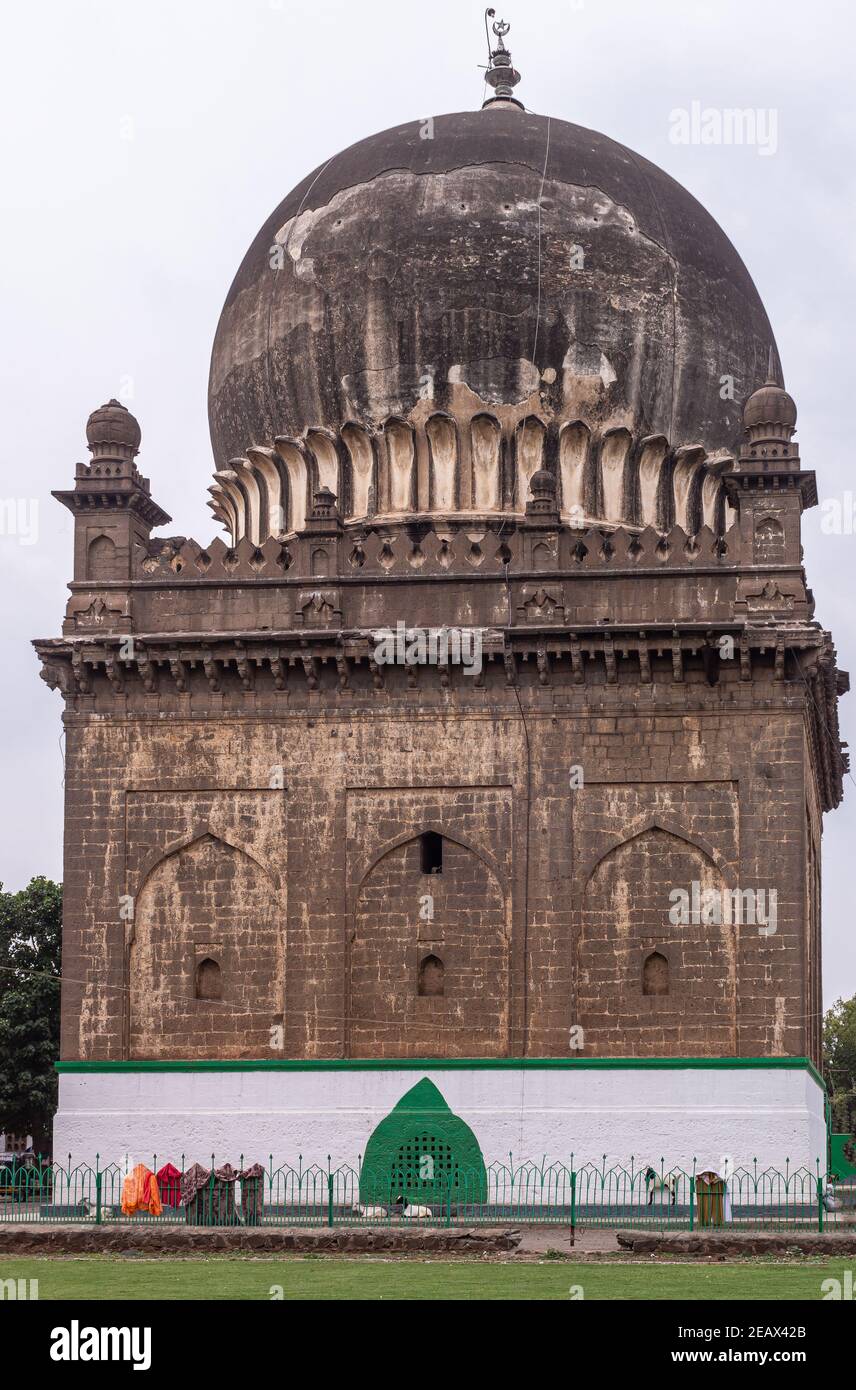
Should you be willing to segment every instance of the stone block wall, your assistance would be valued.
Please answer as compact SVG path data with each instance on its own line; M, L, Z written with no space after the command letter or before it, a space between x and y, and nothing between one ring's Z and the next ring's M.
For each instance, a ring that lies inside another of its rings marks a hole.
M490 677L484 687L400 691L289 694L243 715L217 695L179 698L161 715L158 692L106 719L81 710L67 714L66 906L62 1050L64 1058L434 1056L817 1056L818 1034L805 999L819 976L816 900L804 882L809 755L802 693L796 683L775 683L761 671L750 683L724 677L715 688L694 677L680 685L540 686L533 672L515 690ZM669 923L670 892L699 885L776 894L775 928ZM208 958L221 967L223 999L196 998L197 971ZM423 874L419 836L443 836L443 874ZM443 990L420 990L420 967L429 954L443 963ZM433 895L433 920L420 915L426 890Z

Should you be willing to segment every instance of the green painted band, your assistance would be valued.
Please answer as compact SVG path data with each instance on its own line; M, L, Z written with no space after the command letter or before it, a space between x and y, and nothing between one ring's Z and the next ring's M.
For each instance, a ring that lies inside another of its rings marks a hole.
M296 1071L319 1072L341 1070L365 1071L442 1070L625 1070L629 1069L650 1070L750 1070L754 1069L805 1070L825 1089L823 1079L808 1057L775 1057L705 1058L529 1058L431 1059L239 1059L217 1060L61 1061L54 1064L60 1073L101 1072L185 1072Z

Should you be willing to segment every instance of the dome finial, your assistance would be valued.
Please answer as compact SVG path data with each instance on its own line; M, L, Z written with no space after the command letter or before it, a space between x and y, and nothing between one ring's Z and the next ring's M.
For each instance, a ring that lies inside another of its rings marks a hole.
M485 27L488 44L489 65L485 75L485 80L494 90L494 95L483 101L483 108L498 102L506 102L512 104L522 110L524 105L514 97L513 90L521 79L520 73L513 67L509 50L505 47L504 38L510 29L510 24L503 20L495 20L491 26L498 43L492 49L487 20L495 18L495 11L492 7L485 10Z
M771 342L768 352L768 364L766 385L781 386L775 364L774 348Z

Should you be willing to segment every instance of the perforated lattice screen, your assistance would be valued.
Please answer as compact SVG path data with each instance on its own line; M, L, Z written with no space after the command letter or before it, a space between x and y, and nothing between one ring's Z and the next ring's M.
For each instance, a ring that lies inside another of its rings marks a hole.
M459 1186L459 1171L451 1147L442 1140L426 1132L415 1135L398 1148L393 1167L393 1181L411 1192L440 1187L446 1192Z

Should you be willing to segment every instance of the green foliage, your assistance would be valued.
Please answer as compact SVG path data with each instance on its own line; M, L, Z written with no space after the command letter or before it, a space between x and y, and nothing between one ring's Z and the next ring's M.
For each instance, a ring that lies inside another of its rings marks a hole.
M838 999L826 1014L824 1022L824 1072L831 1095L834 1131L856 1135L856 996L849 1000Z
M62 886L40 876L18 893L0 892L0 1130L33 1135L35 1147L44 1149L49 1143L52 1116L56 1105L56 1076L53 1065L59 1054Z

